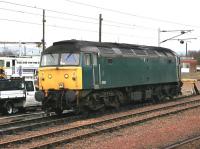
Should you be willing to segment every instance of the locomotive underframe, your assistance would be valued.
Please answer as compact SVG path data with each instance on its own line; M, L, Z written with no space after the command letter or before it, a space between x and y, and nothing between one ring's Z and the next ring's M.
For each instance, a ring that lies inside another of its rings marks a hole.
M47 95L47 96L42 99L43 104L43 109L46 111L53 111L57 113L57 114L61 114L63 110L67 110L72 109L80 112L84 110L92 110L94 111L99 110L106 107L112 107L117 108L121 105L129 103L138 101L151 100L156 101L163 100L167 98L171 99L172 98L177 95L181 94L181 86L182 86L181 82L176 82L172 83L162 84L147 85L127 87L94 90L78 90L80 91L72 90L48 90Z

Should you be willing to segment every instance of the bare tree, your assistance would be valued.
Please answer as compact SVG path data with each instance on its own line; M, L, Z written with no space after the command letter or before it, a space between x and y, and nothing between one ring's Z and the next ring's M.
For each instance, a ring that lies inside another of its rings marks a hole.
M0 56L16 56L17 54L17 53L10 50L10 49L7 49L3 50L1 53L0 51Z

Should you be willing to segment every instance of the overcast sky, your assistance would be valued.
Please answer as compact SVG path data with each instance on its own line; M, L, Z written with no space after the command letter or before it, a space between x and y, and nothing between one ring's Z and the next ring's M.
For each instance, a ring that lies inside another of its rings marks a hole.
M198 0L116 0L50 0L6 0L2 1L0 0L0 22L1 26L0 31L0 41L27 41L31 42L36 41L41 41L42 37L42 9L46 9L46 42L48 47L55 41L72 39L76 39L98 41L98 20L100 12L103 18L102 27L102 41L109 42L116 42L158 46L158 28L164 30L195 30L177 38L178 39L193 38L198 38L196 39L188 40L188 50L200 50L199 40L200 34L200 25L199 16L200 12ZM176 40L170 40L160 45L169 48L170 48L176 52L185 52L185 44L181 44ZM180 34L180 31L175 32L160 32L161 41L162 41L176 35ZM31 7L24 7L19 5L25 5Z

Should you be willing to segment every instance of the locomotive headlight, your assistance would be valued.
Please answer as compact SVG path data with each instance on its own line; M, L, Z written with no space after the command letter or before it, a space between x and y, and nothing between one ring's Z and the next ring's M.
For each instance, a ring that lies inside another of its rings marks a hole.
M66 79L70 76L67 74L65 74L64 77Z
M48 78L51 79L52 77L52 75L50 74L48 74Z
M59 84L59 89L63 89L64 87L64 83L62 82L60 83Z

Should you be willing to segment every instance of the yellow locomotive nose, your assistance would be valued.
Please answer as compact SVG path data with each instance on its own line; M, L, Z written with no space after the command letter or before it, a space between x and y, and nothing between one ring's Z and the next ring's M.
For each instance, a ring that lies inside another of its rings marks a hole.
M69 67L62 67L58 68L52 67L44 67L39 69L39 83L40 89L45 90L53 89L57 90L62 89L82 89L82 68L80 67L71 67L67 66Z

